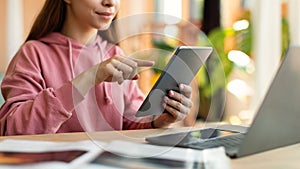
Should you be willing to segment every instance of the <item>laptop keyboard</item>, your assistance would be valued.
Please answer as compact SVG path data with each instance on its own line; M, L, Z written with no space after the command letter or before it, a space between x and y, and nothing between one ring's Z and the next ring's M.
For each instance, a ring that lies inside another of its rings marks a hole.
M238 147L241 143L244 138L245 135L240 133L236 134L234 134L227 136L214 138L207 140L202 140L186 143L188 144L184 145L193 148L200 149L204 149L218 147L222 146L226 148L224 149L237 149Z

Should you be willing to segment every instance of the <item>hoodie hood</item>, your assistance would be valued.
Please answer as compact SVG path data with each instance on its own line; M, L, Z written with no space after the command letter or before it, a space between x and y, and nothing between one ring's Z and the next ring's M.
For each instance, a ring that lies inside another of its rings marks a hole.
M44 37L39 39L39 41L44 42L42 43L57 45L65 46L69 46L69 42L70 43L72 44L72 48L77 49L81 49L87 46L85 45L76 40L66 36L58 32L52 32ZM89 45L88 46L93 46L100 42L101 41L101 37L100 36L96 36L98 37Z
M119 55L124 55L123 51L120 48L113 44L109 43L105 40L104 41L100 35L98 35L92 43L88 45L85 45L80 42L76 40L66 36L58 32L53 32L38 40L48 45L52 45L70 48L74 55L77 52L82 52L80 51L84 49L93 50L97 50L101 53L102 61L107 59L114 55L118 54Z

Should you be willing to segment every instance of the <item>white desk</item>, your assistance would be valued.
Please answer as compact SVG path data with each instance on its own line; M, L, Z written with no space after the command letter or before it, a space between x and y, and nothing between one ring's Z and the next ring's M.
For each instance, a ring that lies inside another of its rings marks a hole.
M171 129L154 129L144 130L112 131L104 132L82 133L76 133L54 134L36 135L16 136L4 137L0 137L0 141L7 138L20 139L39 140L52 141L75 141L91 139L107 142L114 140L118 140L131 141L139 143L145 143L144 138L147 136L156 135L164 133L170 133L187 130L187 128L175 128ZM294 145L269 151L237 159L232 159L231 164L233 169L281 169L300 169L300 144Z

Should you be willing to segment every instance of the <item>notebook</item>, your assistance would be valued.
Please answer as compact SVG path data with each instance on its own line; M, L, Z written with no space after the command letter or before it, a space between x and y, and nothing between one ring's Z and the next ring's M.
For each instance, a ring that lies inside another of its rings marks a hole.
M152 144L187 147L198 149L204 149L213 147L224 146L227 155L233 158L241 157L293 144L300 142L300 136L299 132L300 126L300 64L300 46L290 46L287 53L275 75L263 100L257 110L256 115L251 125L245 133L237 131L223 130L224 129L212 128L199 130L151 137L146 138L146 141Z

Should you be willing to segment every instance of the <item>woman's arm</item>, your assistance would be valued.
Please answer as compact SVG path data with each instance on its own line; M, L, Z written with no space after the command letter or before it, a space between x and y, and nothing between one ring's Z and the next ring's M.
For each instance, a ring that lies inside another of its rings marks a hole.
M71 83L66 83L60 88L55 90L51 88L44 89L29 75L18 73L14 73L13 75L5 78L2 84L2 91L3 95L6 100L0 111L0 119L1 135L9 135L32 134L37 134L56 133L64 122L70 118L75 104L71 98L82 98Z

